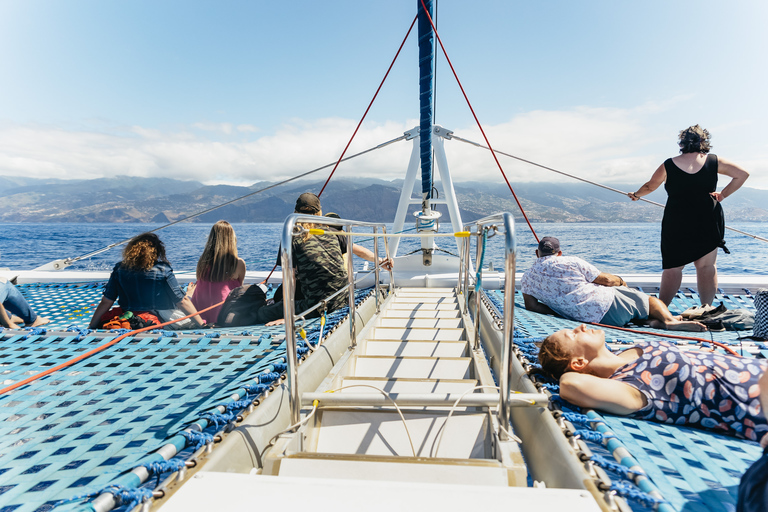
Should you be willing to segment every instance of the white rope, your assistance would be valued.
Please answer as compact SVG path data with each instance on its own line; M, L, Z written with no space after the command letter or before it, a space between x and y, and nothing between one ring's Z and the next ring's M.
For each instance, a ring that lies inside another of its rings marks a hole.
M147 232L152 233L158 231L187 220L191 219L252 196L293 181L336 165L337 161L332 163L325 165L255 191L212 207L187 216L154 229ZM78 257L65 259L64 263L68 266L80 260L89 258L95 256L115 247L122 245L130 241L133 237L109 245L98 250ZM368 149L344 158L339 162L344 162L382 148L399 141L407 139L407 135L403 135L394 139L390 140Z
M497 154L503 155L528 164L595 186L627 196L628 192L623 191L567 173L502 151L496 150L492 150ZM768 242L768 239L733 228L729 226L724 226L727 229L763 242ZM489 150L489 147L479 143L468 140L452 134L450 138L484 149ZM663 204L640 197L639 200L659 207L664 208Z
M375 386L362 384L355 384L353 385L344 386L330 391L328 392L334 392L346 389L358 387L372 388L382 394L391 401L400 417L406 432L410 445L412 451L413 457L417 457L417 456L409 430L407 423L401 410L394 399L390 395L389 393Z

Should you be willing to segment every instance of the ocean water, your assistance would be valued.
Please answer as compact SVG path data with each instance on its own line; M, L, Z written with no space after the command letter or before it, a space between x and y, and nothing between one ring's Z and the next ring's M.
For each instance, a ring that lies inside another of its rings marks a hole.
M533 225L539 237L554 236L559 237L564 254L582 257L604 271L615 273L657 273L661 271L660 242L660 225L652 223L616 224L582 223L546 223ZM81 256L146 231L157 228L161 224L46 224L0 223L0 267L8 267L14 270L30 270L56 259ZM237 235L239 255L245 259L248 270L271 270L275 262L282 224L260 223L233 224ZM202 251L210 228L208 224L181 223L157 232L165 244L169 260L176 271L193 271ZM768 274L768 244L728 230L725 239L732 254L718 253L718 269L722 273ZM535 240L526 224L519 223L516 228L518 240L518 272L530 266L534 258ZM120 258L120 246L71 266L73 270L110 270ZM486 261L498 268L503 264L503 236L488 239ZM768 239L768 225L760 223L738 223L731 227ZM419 240L406 238L401 241L399 255L418 249ZM456 245L452 238L438 239L438 246L452 253L456 253ZM357 237L354 242L373 249L372 241ZM689 265L684 272L694 274L693 265ZM383 255L383 243L379 244Z

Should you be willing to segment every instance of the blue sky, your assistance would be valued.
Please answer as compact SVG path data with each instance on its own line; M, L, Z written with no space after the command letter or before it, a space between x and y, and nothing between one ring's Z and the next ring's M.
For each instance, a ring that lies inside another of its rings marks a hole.
M416 1L203 1L0 0L0 175L83 178L118 175L167 176L217 183L245 184L295 175L337 159L390 63L415 14ZM664 158L676 154L677 131L697 122L712 131L714 152L742 165L753 174L747 185L768 189L768 143L761 130L768 115L766 68L768 1L535 2L442 0L437 2L438 31L477 114L495 148L600 182L644 182ZM350 151L359 151L396 137L417 124L417 68L415 33L409 40ZM437 122L465 138L483 141L443 57L438 60ZM401 143L339 168L339 175L402 177L410 152L409 143ZM454 141L445 145L456 180L501 180L489 155ZM512 181L563 180L534 168L501 159Z

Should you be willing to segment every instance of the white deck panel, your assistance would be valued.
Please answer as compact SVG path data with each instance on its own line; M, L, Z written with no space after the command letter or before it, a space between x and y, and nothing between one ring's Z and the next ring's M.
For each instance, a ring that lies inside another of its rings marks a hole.
M437 295L431 296L404 296L395 295L392 301L394 303L420 303L431 304L435 303L444 304L457 304L457 298L453 296L446 297Z
M468 464L433 464L359 461L351 460L328 460L297 457L281 459L279 476L302 477L312 477L317 474L336 479L391 481L471 485L502 486L510 485L506 469L501 467L475 466Z
M425 393L463 393L477 386L477 381L472 379L455 380L451 379L394 379L351 377L347 377L342 380L344 386L362 385L359 387L353 387L341 390L341 392L348 393L370 393L374 391L370 388L362 386L372 386L390 393L420 394Z
M308 507L321 511L348 512L439 511L444 512L476 510L480 504L487 509L530 511L600 512L600 508L588 492L562 489L548 489L450 484L435 484L383 481L355 481L343 479L309 478L206 472L202 471L196 474L163 505L163 512L186 512L190 510L258 510L269 504L280 504L280 509L287 512L306 511ZM298 489L306 499L297 496Z
M407 432L399 415L394 411L387 411L351 410L324 410L320 416L320 429L318 437L316 452L321 453L414 456L408 437L409 432L417 456L427 457L470 458L484 458L484 440L487 433L487 414L481 413L468 414L457 412L450 419L439 446L437 446L438 437L449 411L422 412L418 413L403 411L408 428Z
M362 377L374 377L426 379L466 379L469 375L470 358L444 358L410 357L364 356L357 356L355 376Z
M442 310L456 311L458 308L458 304L444 303L430 303L408 302L393 302L388 306L392 309L397 310L419 311Z
M463 326L461 318L409 318L380 318L377 325L380 327L418 328L460 328Z
M459 341L464 339L464 328L408 328L386 327L374 327L369 335L369 339L376 340L409 340L424 341L428 340L437 341Z
M366 342L365 355L392 356L427 357L461 357L466 355L467 343L462 341L373 341Z
M460 312L454 309L444 310L418 310L414 311L388 308L382 312L380 319L382 320L392 318L429 318L433 319L442 318L460 318Z

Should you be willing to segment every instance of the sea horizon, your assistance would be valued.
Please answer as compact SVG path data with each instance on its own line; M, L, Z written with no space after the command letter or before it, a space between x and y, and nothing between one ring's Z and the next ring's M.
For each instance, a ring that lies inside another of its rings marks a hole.
M0 266L16 270L30 270L54 260L81 256L164 225L155 223L55 223L0 223ZM552 236L559 237L564 254L578 256L596 265L600 270L613 273L661 273L660 238L660 224L647 222L633 223L547 223L531 223L539 237ZM246 262L248 270L271 270L275 262L283 223L232 223L238 237L238 253ZM205 244L211 223L182 223L160 230L158 234L165 244L169 260L176 271L193 271ZM718 271L724 274L768 274L768 258L755 257L768 251L768 244L739 233L726 231L726 242L731 254L726 254L721 250L718 255ZM525 223L516 223L517 271L524 271L533 261L536 241ZM69 270L110 270L121 257L118 247L72 265ZM502 237L488 239L485 263L501 268L503 255ZM730 227L768 239L768 224L736 222ZM419 239L405 239L400 243L399 256L419 249ZM456 254L456 243L450 239L438 239L438 247L449 253ZM372 249L373 244L369 237L356 237L354 242ZM692 263L684 269L686 274L694 274ZM446 231L450 224L444 223L440 231ZM387 222L390 233L393 225ZM383 256L383 242L379 248Z

